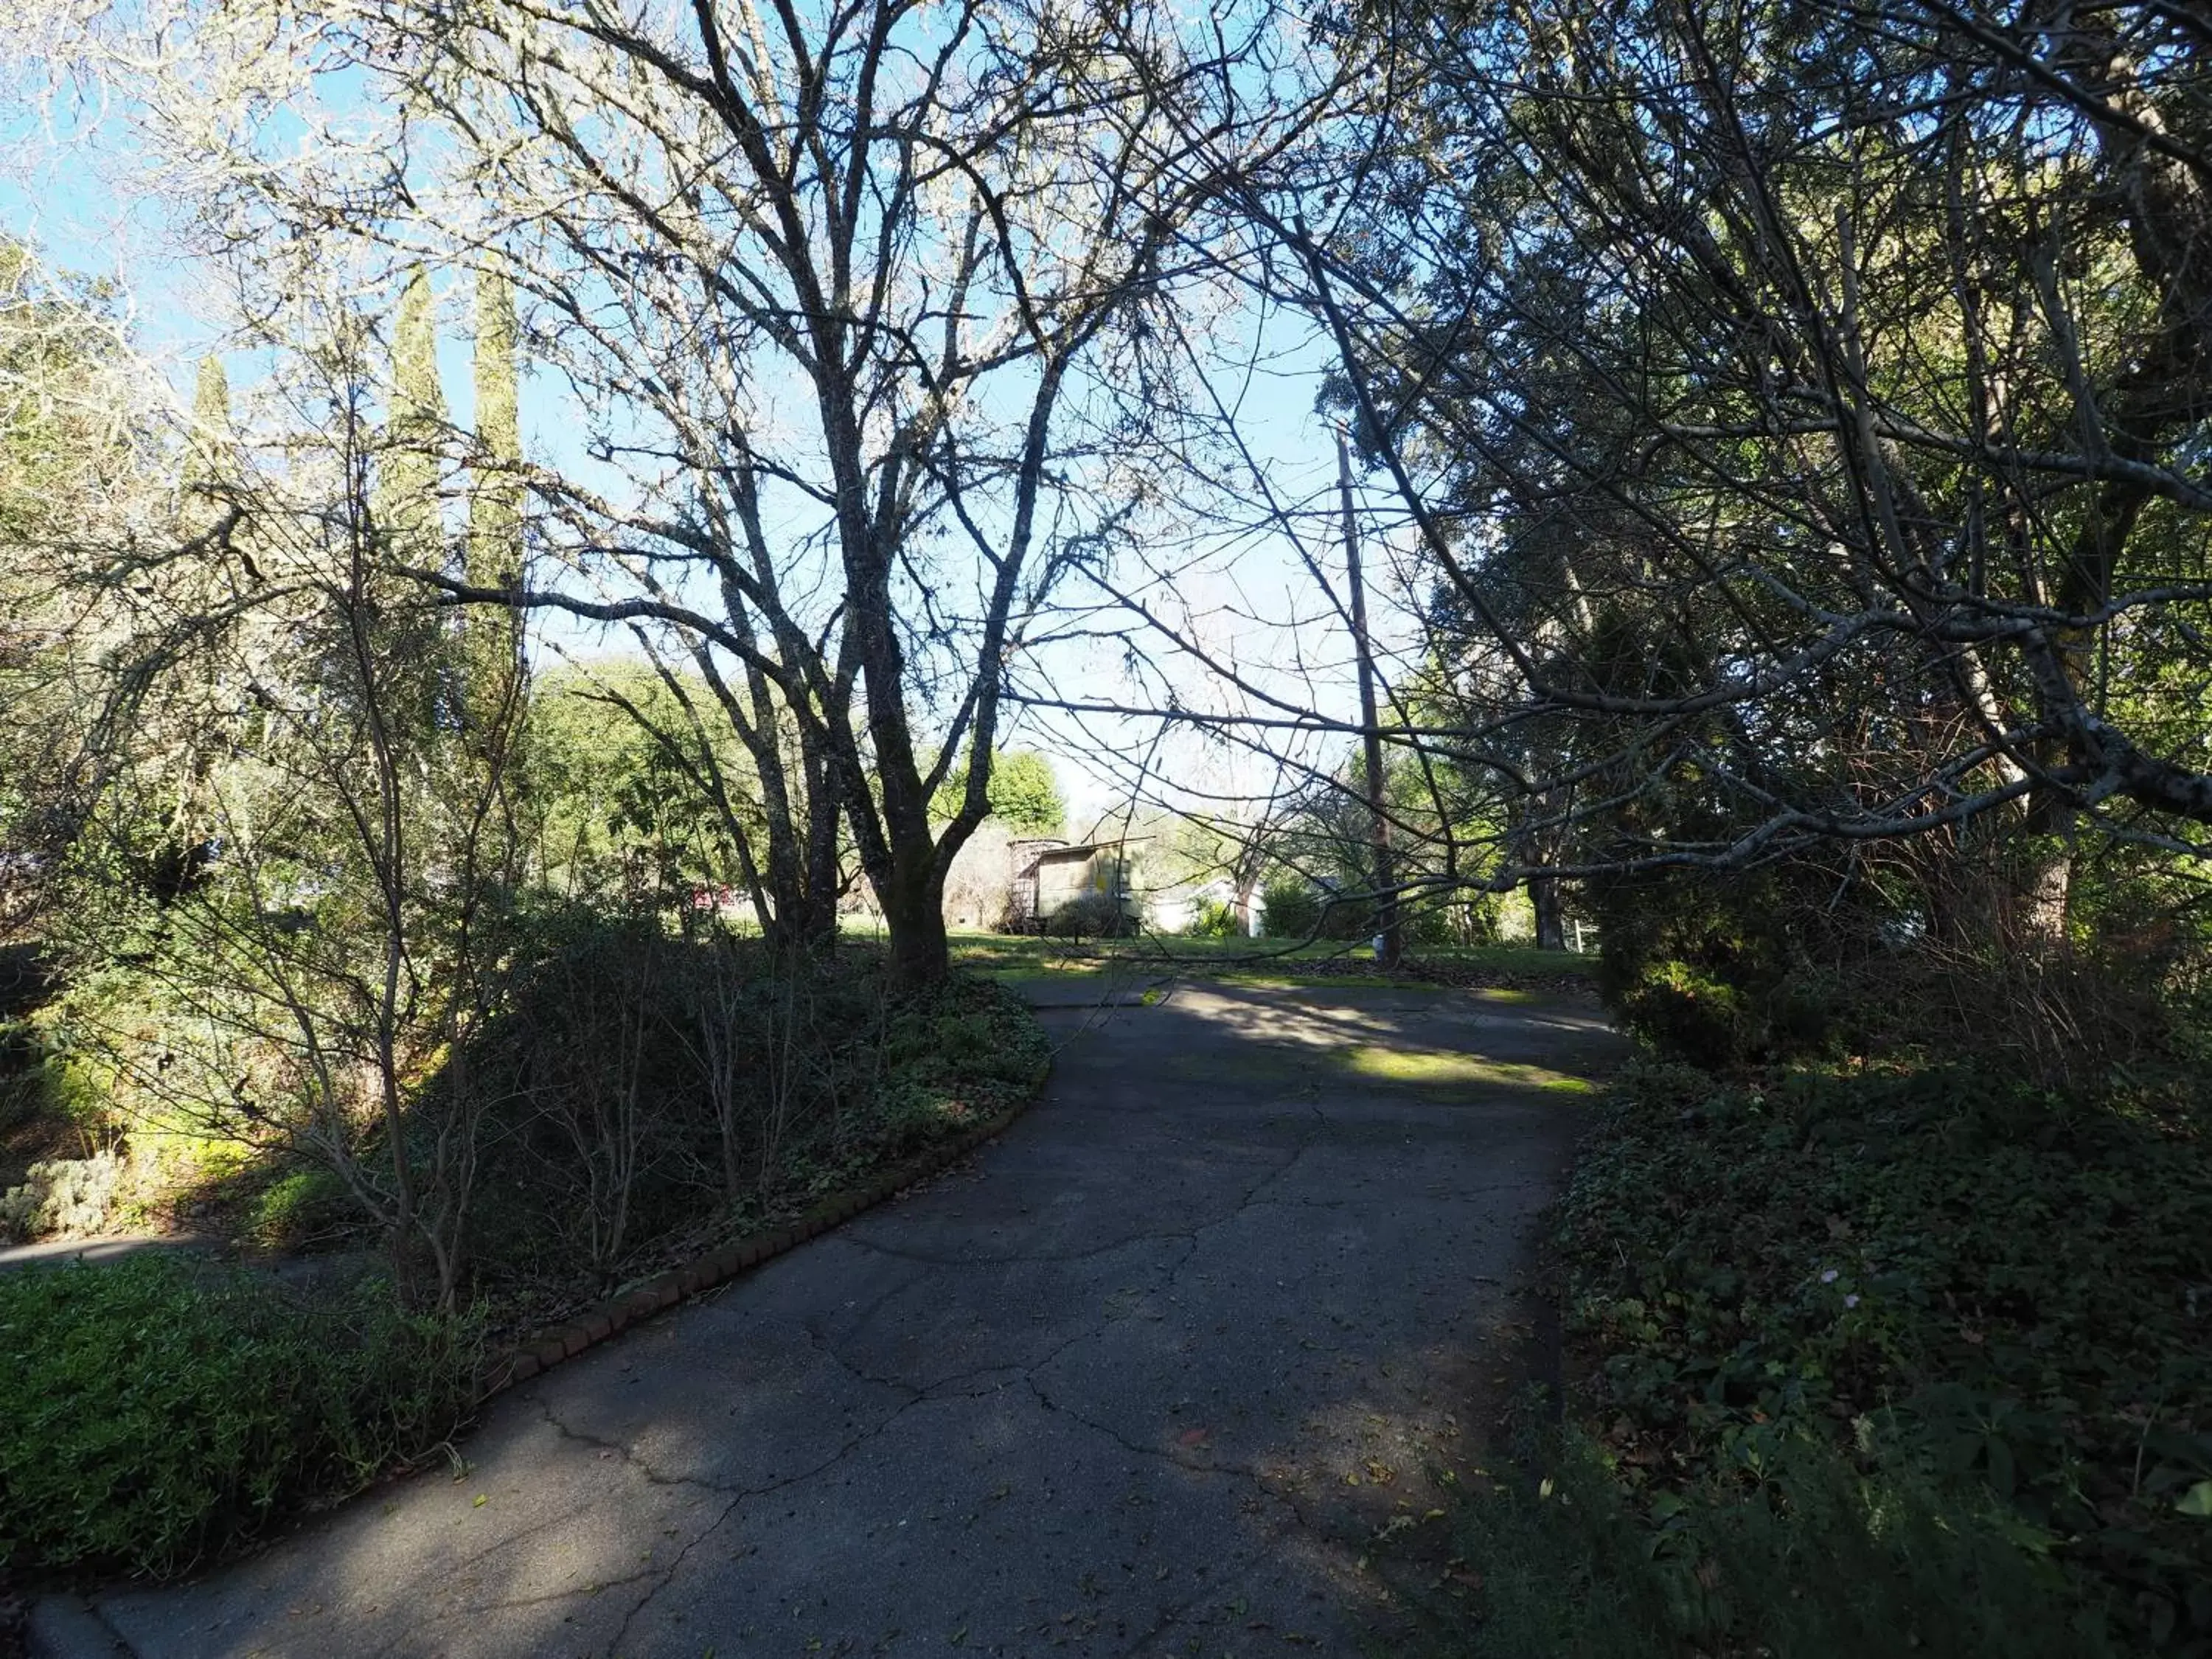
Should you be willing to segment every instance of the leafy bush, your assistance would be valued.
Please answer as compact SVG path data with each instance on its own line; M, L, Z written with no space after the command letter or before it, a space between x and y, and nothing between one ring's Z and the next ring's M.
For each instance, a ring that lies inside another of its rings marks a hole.
M1134 936L1140 929L1137 919L1128 914L1120 899L1113 894L1095 892L1081 894L1062 903L1045 919L1044 931L1052 937L1114 939Z
M1626 876L1595 884L1592 896L1602 939L1598 975L1599 992L1623 1025L1668 1057L1716 1068L1811 1054L1820 1051L1832 1028L1832 988L1824 981L1804 929L1821 911L1794 902L1786 873L1719 878L1700 873Z
M319 1166L308 1166L283 1174L254 1196L250 1229L256 1241L269 1248L296 1249L345 1231L359 1219L343 1183L332 1171Z
M1272 938L1302 938L1312 935L1319 925L1322 911L1322 898L1313 884L1303 878L1285 877L1268 881L1264 889L1266 933Z
M1198 901L1186 931L1188 937L1206 939L1223 939L1241 936L1243 927L1233 905L1218 899L1205 896Z
M111 1150L82 1159L51 1159L30 1164L25 1182L0 1194L0 1233L26 1239L57 1235L82 1237L100 1232L114 1202L123 1169L121 1157Z
M794 1209L928 1139L950 1133L1036 1082L1042 1034L1026 1009L993 987L953 981L922 1002L895 1005L885 990L882 953L850 943L823 957L778 956L758 940L718 934L672 938L652 915L628 918L580 912L545 917L506 1007L462 1055L456 1085L479 1091L492 1117L479 1176L473 1255L481 1284L507 1297L550 1292L557 1282L604 1286L635 1273L657 1251L701 1248L704 1235Z
M1869 1446L1854 1455L1802 1432L1779 1438L1753 1477L1704 1479L1639 1505L1619 1481L1620 1468L1602 1445L1571 1430L1522 1448L1545 1476L1486 1488L1460 1506L1454 1522L1457 1557L1481 1569L1453 1622L1473 1619L1468 1659L1656 1659L1716 1653L1759 1653L1778 1659L1856 1659L1914 1650L1961 1659L2091 1659L2112 1650L2048 1565L2015 1546L2004 1515L1986 1492L1947 1484L1899 1446Z
M2014 1539L2069 1567L2133 1642L2200 1652L2212 1639L2212 1346L2204 1341L2205 1287L2212 1283L2212 1158L2201 1109L2174 1112L2137 1097L2061 1097L1982 1069L1957 1066L1887 1074L1781 1073L1729 1087L1686 1067L1646 1067L1629 1074L1563 1206L1562 1245L1571 1279L1571 1333L1596 1365L1589 1406L1631 1482L1652 1494L1707 1475L1755 1474L1792 1438L1864 1422L1996 1502Z
M436 1444L473 1403L481 1345L471 1324L402 1315L380 1280L310 1292L286 1288L264 1275L169 1258L136 1256L116 1263L20 1271L0 1277L0 1567L16 1572L68 1568L161 1574L179 1571L250 1538L283 1510L356 1491L387 1465Z
M1364 899L1340 898L1334 891L1302 878L1283 877L1268 883L1265 888L1267 933L1270 937L1292 939L1315 937L1340 940L1365 939L1374 930L1375 916L1372 906Z

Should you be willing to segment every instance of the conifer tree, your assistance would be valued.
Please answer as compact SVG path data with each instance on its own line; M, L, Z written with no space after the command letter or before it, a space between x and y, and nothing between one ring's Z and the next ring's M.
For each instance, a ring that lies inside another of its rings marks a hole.
M191 450L185 461L182 480L186 498L185 511L198 521L211 517L212 503L206 499L213 485L220 482L228 470L225 464L231 435L229 391L225 367L220 358L210 355L198 364L191 412Z
M410 270L395 319L392 350L393 393L379 474L376 511L391 549L409 563L441 564L437 447L447 416L437 367L434 304L427 273L419 264Z
M477 325L473 369L476 436L479 464L470 500L470 522L465 575L471 586L507 588L518 581L521 574L522 550L520 482L511 469L520 459L518 406L517 328L511 285L501 270L487 265L476 278ZM508 701L520 665L520 611L471 606L464 619L465 703L471 724L482 724Z

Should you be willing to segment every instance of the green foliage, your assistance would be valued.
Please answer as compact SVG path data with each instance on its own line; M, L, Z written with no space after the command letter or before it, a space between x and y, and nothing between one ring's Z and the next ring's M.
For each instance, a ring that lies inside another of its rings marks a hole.
M923 996L902 1005L890 1024L883 1049L893 1109L928 1133L939 1133L947 1115L962 1123L989 1116L1021 1101L1042 1083L1050 1064L1051 1046L1044 1030L1017 996L991 981L956 978L943 981Z
M342 1234L359 1222L349 1195L336 1174L325 1167L310 1165L284 1173L254 1195L249 1229L256 1240L269 1248L297 1249L320 1239Z
M2154 1111L2134 1097L2063 1098L1979 1069L1954 1067L1887 1075L1784 1074L1730 1088L1685 1067L1632 1073L1564 1203L1561 1239L1572 1280L1575 1339L1601 1363L1590 1408L1645 1495L1669 1488L1658 1472L1758 1472L1795 1437L1869 1422L1927 1461L1942 1480L1987 1490L2020 1544L2063 1565L2136 1642L2212 1644L2212 1528L2187 1507L2212 1472L2212 1350L2203 1340L2203 1287L2212 1283L2212 1165L2199 1115Z
M1073 939L1114 939L1133 937L1139 932L1139 921L1128 913L1121 899L1113 893L1091 891L1078 895L1059 905L1043 920L1043 931L1053 937Z
M1243 931L1234 906L1224 901L1206 896L1197 901L1187 933L1189 937L1201 939L1228 939L1240 936Z
M186 483L219 476L223 470L223 450L232 433L231 400L227 371L221 357L212 356L201 359L197 368L192 406L193 449L187 461Z
M521 459L519 409L517 323L511 283L496 266L486 266L477 276L477 313L473 372L474 420L477 441L488 459L501 463ZM519 574L521 560L519 487L514 480L493 474L478 479L470 498L469 579L481 586L501 586Z
M482 461L471 483L465 574L472 586L504 588L519 581L524 561L520 477L499 468L521 459L518 404L517 326L511 283L493 264L478 271L476 285L477 319L473 369L474 423ZM464 706L468 723L481 730L495 723L511 695L520 662L520 612L474 606L464 615Z
M1020 836L1057 836L1065 829L1066 810L1049 759L1032 750L1002 751L994 757L986 792L990 814L1004 822L1011 832ZM963 766L942 783L932 801L932 815L940 821L950 821L960 809L967 788L967 771Z
M427 273L419 264L408 272L393 322L392 368L393 385L385 452L379 459L375 514L395 550L412 562L442 564L439 446L447 415L436 358L435 304Z
M681 702L648 665L633 662L607 662L535 676L529 697L526 783L542 819L545 877L580 893L609 887L635 894L678 892L695 884L722 884L734 879L738 866L726 823L679 758L639 722L637 715L688 744L687 760L697 757L691 723ZM749 778L751 771L732 735L715 732L708 751L726 780ZM680 682L696 706L712 704L712 694L702 681ZM753 803L741 797L732 802L749 833L755 829Z
M1302 877L1287 875L1273 878L1264 888L1266 934L1271 938L1297 939L1311 937L1337 941L1364 940L1375 931L1376 915L1372 903L1363 898L1340 897L1329 888Z
M534 919L507 1006L431 1088L470 1087L487 1101L494 1121L482 1164L474 1256L485 1285L503 1295L617 1275L623 1263L702 1228L741 1224L802 1205L885 1160L1000 1109L1035 1085L1041 1074L1043 1035L1026 1009L997 987L954 979L917 1002L892 1003L879 954L851 944L826 957L775 952L761 941L715 933L672 937L653 914L623 915L578 906L552 908Z
M1621 1024L1668 1056L1715 1068L1819 1051L1832 1022L1828 998L1800 932L1814 911L1778 875L1715 877L1702 873L1626 876L1593 884L1592 896L1602 939L1597 986Z
M1775 1659L1861 1659L1913 1650L1962 1659L2086 1659L2112 1651L2046 1565L2016 1547L2005 1516L1984 1491L1944 1483L1927 1467L1893 1445L1844 1450L1802 1432L1779 1437L1755 1475L1736 1469L1638 1504L1620 1482L1620 1469L1602 1445L1573 1431L1522 1448L1545 1476L1486 1489L1461 1505L1454 1521L1458 1558L1480 1569L1452 1622L1472 1624L1456 1650L1472 1659L1680 1659L1716 1653L1759 1653Z
M179 1571L250 1539L284 1509L354 1492L393 1462L417 1455L446 1436L472 1402L481 1344L473 1325L402 1315L381 1282L295 1291L259 1273L143 1255L112 1264L16 1272L0 1277L0 1566L16 1572L68 1568L159 1574Z
M1286 876L1272 879L1264 886L1265 929L1268 938L1304 938L1315 934L1322 915L1322 896L1312 883L1302 878Z

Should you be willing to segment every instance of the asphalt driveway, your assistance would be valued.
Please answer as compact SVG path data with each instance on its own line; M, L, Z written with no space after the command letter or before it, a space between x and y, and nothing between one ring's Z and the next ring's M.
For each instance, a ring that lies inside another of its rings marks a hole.
M1357 1655L1386 1626L1362 1547L1382 1527L1423 1525L1438 1473L1456 1467L1504 1348L1512 1281L1583 1120L1587 1083L1620 1052L1592 1006L1494 993L1222 986L1182 987L1155 1005L1047 1011L1065 1045L1044 1100L969 1164L500 1399L460 1448L469 1468L375 1491L254 1558L193 1584L40 1607L33 1651L161 1656L948 1655Z

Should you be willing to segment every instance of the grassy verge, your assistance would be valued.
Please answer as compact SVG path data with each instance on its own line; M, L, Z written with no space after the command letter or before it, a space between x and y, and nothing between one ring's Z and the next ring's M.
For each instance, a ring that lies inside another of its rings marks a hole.
M1478 1654L2070 1654L2212 1652L2212 1156L2196 1109L2131 1095L2063 1099L1965 1067L1855 1076L1797 1072L1730 1085L1686 1068L1642 1067L1625 1079L1563 1204L1560 1237L1573 1384L1565 1426L1523 1449L1531 1468L1467 1507L1460 1556L1482 1579L1455 1599L1450 1650Z
M1115 972L1175 972L1296 984L1318 982L1396 983L1379 974L1368 945L1323 940L1304 943L1263 939L1146 937L1132 939L1090 941L994 933L960 933L952 938L954 960L969 971L1003 976L1105 975ZM1594 974L1595 957L1522 945L1423 947L1411 952L1399 980L1428 983L1542 989L1579 988Z

